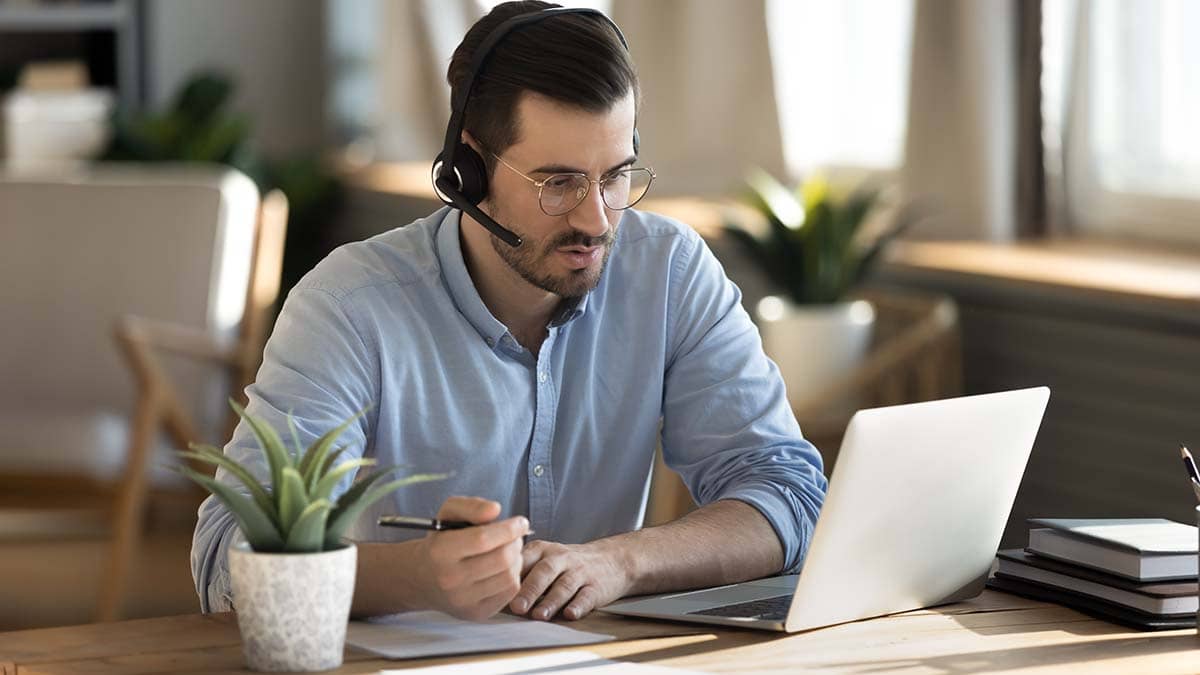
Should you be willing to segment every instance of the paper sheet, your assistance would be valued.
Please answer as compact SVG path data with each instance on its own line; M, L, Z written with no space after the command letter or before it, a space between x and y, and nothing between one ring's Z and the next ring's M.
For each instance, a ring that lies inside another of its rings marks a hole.
M402 659L522 649L582 645L610 641L613 636L576 630L557 624L519 618L507 615L498 615L484 622L473 622L456 619L441 612L424 611L398 614L349 623L346 640L348 644L389 659Z
M587 651L570 651L543 655L420 668L400 671L380 671L380 675L422 674L427 675L460 675L486 673L496 675L515 675L525 673L547 674L552 673L569 673L573 675L602 675L630 673L636 675L678 675L697 672L647 664L632 663L607 660Z

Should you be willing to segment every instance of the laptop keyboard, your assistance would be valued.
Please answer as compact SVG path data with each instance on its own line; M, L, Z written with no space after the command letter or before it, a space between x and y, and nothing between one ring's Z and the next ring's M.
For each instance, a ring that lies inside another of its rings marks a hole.
M723 617L732 617L751 618L763 620L785 620L791 605L792 594L788 594L770 598L726 605L699 611L688 612L687 614Z

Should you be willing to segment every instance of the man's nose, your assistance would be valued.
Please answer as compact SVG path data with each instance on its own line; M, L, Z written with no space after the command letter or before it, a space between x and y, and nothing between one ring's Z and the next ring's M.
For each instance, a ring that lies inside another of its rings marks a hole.
M590 237L601 237L607 232L609 225L606 209L599 186L593 184L582 202L568 214L568 225Z

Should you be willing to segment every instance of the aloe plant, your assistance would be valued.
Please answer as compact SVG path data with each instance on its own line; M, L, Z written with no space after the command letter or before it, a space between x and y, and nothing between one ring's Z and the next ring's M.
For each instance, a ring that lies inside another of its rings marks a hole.
M234 515L250 547L257 552L313 553L341 548L341 537L348 526L371 504L402 486L445 478L449 474L417 474L386 482L380 482L398 467L378 469L359 479L341 497L333 498L332 492L343 477L361 468L376 465L375 459L359 458L337 462L347 447L333 448L335 441L363 412L354 415L316 440L306 449L301 447L292 416L288 414L288 429L293 448L289 449L276 430L263 420L249 414L231 399L229 404L254 433L270 471L270 485L262 486L249 470L213 446L193 443L181 456L223 468L245 486L246 494L210 476L185 467L178 469L222 501Z
M838 303L870 271L884 247L912 222L914 214L906 207L880 231L870 232L864 226L880 201L880 192L868 189L858 189L843 199L835 198L829 184L820 178L813 178L793 189L787 188L767 172L757 168L746 178L749 191L745 201L765 218L768 229L762 233L728 222L724 229L766 273L771 283L796 304Z

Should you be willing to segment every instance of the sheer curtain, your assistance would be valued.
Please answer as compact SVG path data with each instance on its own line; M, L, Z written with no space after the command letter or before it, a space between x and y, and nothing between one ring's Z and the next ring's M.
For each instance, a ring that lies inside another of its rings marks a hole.
M767 0L767 27L784 152L792 179L817 171L892 172L903 163L909 87L908 83L913 15L913 0Z
M1200 244L1200 91L1200 43L1195 32L1200 25L1200 3L1184 0L1147 0L1131 3L1108 0L1044 0L1044 74L1047 162L1055 224L1058 231Z

